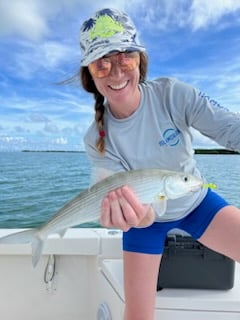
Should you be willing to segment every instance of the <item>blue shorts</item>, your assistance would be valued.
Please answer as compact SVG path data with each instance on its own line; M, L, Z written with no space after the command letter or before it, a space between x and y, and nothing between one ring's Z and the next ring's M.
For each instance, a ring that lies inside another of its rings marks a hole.
M172 229L176 228L185 231L189 234L195 239L199 239L207 228L210 223L219 210L226 206L230 204L227 202L217 194L209 189L205 197L199 206L194 210L190 214L183 218L178 220L167 222L154 222L151 226L144 228L132 228L128 231L123 233L123 250L133 252L153 254L160 254L163 252L165 240L168 232Z

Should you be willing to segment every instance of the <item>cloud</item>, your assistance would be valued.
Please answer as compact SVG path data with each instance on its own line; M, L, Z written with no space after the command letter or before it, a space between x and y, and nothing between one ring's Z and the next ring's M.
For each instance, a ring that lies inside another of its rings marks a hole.
M18 137L20 136L16 137L18 136L13 137L9 136L2 136L1 138L0 136L0 140L3 142L9 143L10 142L19 142L17 143L21 142L25 142L27 140L23 137Z
M59 130L58 126L52 123L46 123L44 127L44 131L48 132L49 133L58 133L59 131Z
M180 26L185 23L188 10L186 10L186 0L170 0L152 0L150 6L148 2L140 0L135 0L133 1L128 1L126 8L129 13L132 17L134 21L138 21L138 28L143 31L143 33L147 32L156 33L163 30L167 30L175 26ZM190 2L187 0L188 4Z
M146 31L156 33L160 31L168 31L179 28L190 28L194 31L214 25L227 15L230 14L236 14L240 8L240 2L235 0L170 0L152 0L149 7L149 3L141 0L133 0L126 3L126 7L136 21L141 21L138 25L145 33ZM227 25L223 24L222 23L221 28Z
M151 78L163 75L175 76L181 80L188 82L208 93L226 107L239 109L240 92L239 87L239 67L240 69L238 31L231 27L239 21L237 14L240 6L239 1L233 0L170 0L152 0L148 2L140 0L117 0L113 3L109 0L103 2L84 0L0 0L0 102L1 113L0 118L0 130L2 138L1 142L16 147L17 143L34 149L39 148L44 149L57 147L72 148L77 147L76 138L80 142L90 123L94 118L94 102L92 96L82 91L78 80L77 86L57 86L53 83L69 78L78 71L80 54L78 39L80 24L96 10L103 6L125 9L134 20L150 54L149 65L149 74ZM207 141L198 137L199 143L207 143ZM215 32L229 27L225 33ZM193 31L200 31L197 35Z
M6 36L14 34L19 35L31 40L39 40L43 36L47 35L49 31L46 21L40 13L39 2L30 0L29 1L21 0L15 0L11 1L5 0L0 1L0 33L2 36Z
M45 123L49 121L47 117L39 113L32 113L26 117L26 121L28 122L41 123Z
M194 31L195 30L216 24L221 18L228 14L235 13L240 9L240 2L235 0L210 0L212 1L206 0L193 0L190 10L189 22L192 26Z
M62 23L67 16L75 16L78 11L82 13L87 12L89 14L102 6L97 1L81 0L26 0L0 0L0 36L12 36L16 35L31 41L40 41L51 34L51 21L58 18ZM118 7L123 8L127 1L115 0L113 5L111 0L106 0L103 6ZM62 15L58 13L64 13L64 20ZM59 28L63 27L59 23Z
M207 137L203 135L198 131L192 128L191 127L191 131L193 138L193 144L195 148L218 148L221 146L215 142Z
M0 36L12 36L16 35L31 41L42 41L44 38L52 36L54 31L57 35L58 30L64 28L68 30L71 26L65 24L67 20L66 17L72 18L74 23L80 24L79 17L86 18L93 12L103 6L96 1L80 0L54 0L50 1L46 0L0 0ZM151 0L151 4L141 0L116 0L113 2L108 0L104 1L104 7L113 7L125 10L129 12L131 16L141 19L145 24L139 24L140 29L165 30L174 26L179 27L190 26L195 30L214 24L221 19L224 15L235 13L240 9L240 5L239 1L233 0L172 0ZM53 19L59 22L54 29L52 23ZM64 18L60 13L64 11ZM82 13L76 15L78 11Z
M9 64L3 66L3 70L10 72L14 76L24 80L28 80L33 78L38 71L42 78L49 76L48 74L52 72L56 74L56 72L60 73L62 69L62 65L71 66L75 61L75 65L78 66L79 57L79 53L70 45L51 40L52 41L43 41L40 46L36 46L34 43L20 40L14 42L16 43L5 46L5 52L3 52L4 48L1 49L2 53L2 56L7 55L7 51L12 50L13 46L15 51L11 53ZM71 58L71 62L69 62L70 56Z
M25 146L28 141L25 137L19 136L11 136L5 135L1 136L0 137L0 151L4 150L17 150L21 149Z
M61 138L57 138L53 140L52 141L53 144L62 145L67 145L68 143L68 139L63 137L59 137Z

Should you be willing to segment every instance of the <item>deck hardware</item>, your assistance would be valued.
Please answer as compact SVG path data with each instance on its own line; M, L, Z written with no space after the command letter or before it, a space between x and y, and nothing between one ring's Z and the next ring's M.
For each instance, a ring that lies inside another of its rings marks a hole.
M97 320L112 320L111 312L109 306L106 302L102 302L99 306L98 308L97 315Z
M48 261L45 269L44 276L44 281L47 285L47 291L51 292L53 291L52 284L54 277L55 273L56 261L55 255L49 255Z
M109 230L108 233L110 235L116 235L120 233L118 230Z

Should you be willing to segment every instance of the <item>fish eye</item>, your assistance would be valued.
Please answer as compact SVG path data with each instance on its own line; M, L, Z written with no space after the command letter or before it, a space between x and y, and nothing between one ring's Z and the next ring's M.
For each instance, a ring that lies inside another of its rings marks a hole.
M188 176L184 176L183 179L184 182L188 182L189 179Z

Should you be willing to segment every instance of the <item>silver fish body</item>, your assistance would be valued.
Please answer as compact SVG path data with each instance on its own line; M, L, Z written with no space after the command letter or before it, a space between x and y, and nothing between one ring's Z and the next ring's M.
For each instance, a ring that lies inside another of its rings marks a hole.
M130 186L142 203L151 204L168 199L176 199L185 196L199 188L203 184L202 180L189 174L177 172L158 169L144 169L140 170L135 170L117 173L95 184L90 188L82 192L64 206L46 223L41 227L37 229L32 229L7 236L0 239L0 243L32 243L32 253L33 265L35 266L39 260L42 252L44 241L50 234L58 233L64 236L66 229L86 222L98 221L100 216L100 208L102 200L110 191L125 185Z

